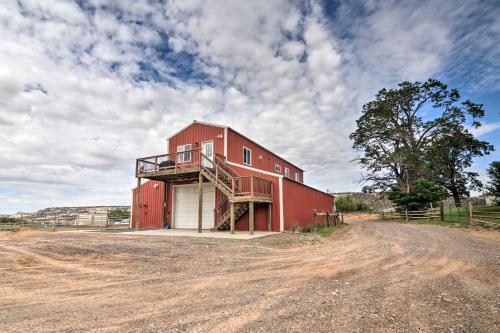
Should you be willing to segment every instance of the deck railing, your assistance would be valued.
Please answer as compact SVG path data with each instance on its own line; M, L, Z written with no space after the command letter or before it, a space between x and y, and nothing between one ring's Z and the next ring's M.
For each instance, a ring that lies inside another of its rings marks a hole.
M253 176L246 176L242 177L234 177L234 191L235 195L243 196L260 197L265 197L272 198L273 187L273 183L268 180Z
M136 159L136 174L141 173L156 172L162 170L172 169L176 170L186 168L195 167L199 166L200 162L200 150L198 149L183 152L179 152L159 155L140 158Z

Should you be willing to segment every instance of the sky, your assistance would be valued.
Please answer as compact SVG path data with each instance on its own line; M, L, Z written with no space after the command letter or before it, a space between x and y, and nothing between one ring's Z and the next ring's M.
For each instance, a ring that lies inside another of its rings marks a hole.
M423 81L432 77L460 90L463 97L485 105L486 113L482 128L473 132L477 137L498 146L500 138L500 7L496 1L295 1L275 0L229 1L196 0L164 1L129 0L49 1L2 0L0 4L0 214L59 206L130 205L136 157L165 153L165 139L194 120L228 125L305 169L305 182L320 189L338 192L360 190L361 168L353 161L356 155L348 138L363 107L381 88L393 88L401 81ZM485 179L485 170L489 163L500 158L497 152L477 160L473 168Z

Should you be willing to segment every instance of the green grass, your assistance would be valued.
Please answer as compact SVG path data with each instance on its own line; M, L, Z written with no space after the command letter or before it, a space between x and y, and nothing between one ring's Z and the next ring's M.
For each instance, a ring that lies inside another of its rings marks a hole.
M342 228L343 228L344 224L337 224L339 225L331 226L316 226L318 227L311 226L300 229L302 233L315 233L321 236L329 236L334 232Z
M21 229L21 226L19 225L1 225L0 223L0 231L8 231L15 232Z
M404 221L400 221L401 223L408 224L425 224L436 225L453 227L464 228L468 228L469 226L468 220L463 219L460 221L456 221L446 220L443 222L439 221L441 220L431 219L421 219L417 220L411 220L407 222L403 220Z

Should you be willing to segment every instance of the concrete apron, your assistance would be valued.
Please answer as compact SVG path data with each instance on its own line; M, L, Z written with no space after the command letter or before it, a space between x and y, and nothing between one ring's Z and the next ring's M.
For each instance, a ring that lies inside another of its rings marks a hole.
M254 239L271 235L278 234L280 232L254 231L254 235L250 235L248 231L237 231L233 234L227 231L212 232L208 230L204 230L201 234L195 229L153 229L155 230L127 231L115 233L103 231L102 232L107 234L128 235L156 236L179 237L188 237L211 238L234 239L247 240ZM101 232L101 231L93 231L96 232Z

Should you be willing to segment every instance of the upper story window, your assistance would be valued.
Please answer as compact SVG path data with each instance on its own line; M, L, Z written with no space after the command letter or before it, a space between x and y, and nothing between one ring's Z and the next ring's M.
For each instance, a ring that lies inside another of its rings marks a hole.
M288 178L290 177L289 171L289 168L287 167L285 167L285 174L284 172L285 177L289 177Z
M300 176L298 172L295 172L295 180L298 182L300 182Z
M275 171L281 173L281 165L277 164L275 164Z
M249 148L245 147L243 147L243 163L249 165L251 165L251 150Z
M177 146L177 162L180 163L190 162L191 160L191 144L187 144L183 145Z

